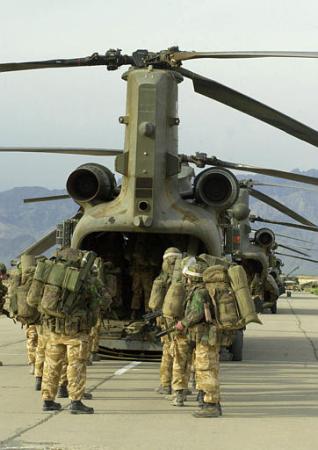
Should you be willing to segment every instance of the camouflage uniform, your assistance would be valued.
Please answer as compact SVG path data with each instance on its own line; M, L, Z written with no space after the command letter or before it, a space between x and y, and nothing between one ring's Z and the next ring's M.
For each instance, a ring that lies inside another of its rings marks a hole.
M44 368L43 372L42 395L43 400L54 400L56 396L63 366L65 367L65 362L66 356L68 361L67 370L67 375L69 398L73 401L82 399L85 390L86 376L86 364L89 348L89 342L88 333L79 333L73 336L51 332L48 338Z
M46 346L42 385L42 397L44 401L43 410L48 411L49 410L60 409L60 405L54 402L57 392L63 366L67 358L68 363L67 368L67 373L68 391L71 402L70 411L76 413L82 412L93 414L94 410L85 406L80 401L84 394L86 379L86 363L89 352L89 334L92 327L96 324L99 304L100 300L100 294L98 290L95 277L90 276L85 282L80 293L73 304L72 312L69 316L62 318L44 315L43 322L45 333L48 333L48 338Z
M172 333L169 333L161 338L162 346L162 355L160 369L160 386L158 390L159 393L171 393L173 363L172 342ZM182 257L180 250L174 247L170 247L164 252L163 259L162 270L157 279L161 280L165 285L167 292L171 284L176 259ZM159 320L159 324L163 332L175 324L175 319L163 316Z
M6 276L7 271L6 266L2 263L0 263L0 305L0 314L2 313L4 304L5 302L5 297L7 293L8 289L7 288L2 282L2 278L5 278Z
M0 315L1 315L3 311L3 307L5 302L5 297L7 293L8 289L7 288L2 282L2 278L5 278L6 274L6 266L2 263L0 263L0 277L1 275L0 282ZM0 366L2 366L2 362L0 360Z
M26 341L27 353L28 363L29 365L33 365L35 364L36 356L36 351L38 343L38 335L36 327L36 325L28 325L27 328L26 333L27 343Z
M210 304L210 298L208 293L203 284L196 283L189 291L186 301L186 307L185 316L181 323L187 330L187 336L190 343L195 349L195 361L196 383L197 389L204 392L204 402L211 404L218 404L220 400L219 377L219 339L217 330L214 325L205 322L204 303Z
M90 332L90 351L93 353L97 353L99 348L99 344L100 334L102 323L101 317L99 316L97 320L97 322L95 326L93 327L92 328Z
M132 297L131 304L132 316L144 306L145 313L149 311L149 300L157 266L157 261L155 261L155 241L153 241L151 236L145 236L141 239L138 235L131 257L129 257L130 261L130 270L132 278ZM153 252L149 252L149 248L152 248Z

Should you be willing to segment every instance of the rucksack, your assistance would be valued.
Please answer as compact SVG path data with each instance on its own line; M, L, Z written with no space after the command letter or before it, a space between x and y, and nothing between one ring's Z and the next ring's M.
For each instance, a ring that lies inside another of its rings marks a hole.
M32 283L33 277L35 271L35 267L29 267L22 272L20 285L16 288L17 308L16 319L22 323L28 325L34 324L40 319L40 314L37 308L31 306L27 303L27 299L28 293Z

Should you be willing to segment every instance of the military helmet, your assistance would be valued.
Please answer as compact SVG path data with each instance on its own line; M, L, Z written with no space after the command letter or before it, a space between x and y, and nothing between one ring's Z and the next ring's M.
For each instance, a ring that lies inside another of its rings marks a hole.
M198 262L192 263L190 261L190 264L185 266L183 270L183 275L195 281L202 281L203 277L203 273L206 268L206 264Z
M4 263L0 263L0 272L1 274L5 274L7 273L7 269L5 264Z
M182 257L182 253L178 248L174 247L169 247L171 248L166 249L163 256L163 259L165 259L169 257L175 257L180 258Z

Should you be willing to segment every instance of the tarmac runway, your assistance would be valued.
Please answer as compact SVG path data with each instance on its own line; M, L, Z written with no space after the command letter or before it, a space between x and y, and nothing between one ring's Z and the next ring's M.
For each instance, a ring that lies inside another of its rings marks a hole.
M223 362L221 373L223 417L215 419L194 419L190 413L196 409L195 396L190 396L184 408L172 407L169 401L153 391L158 384L159 363L119 361L101 361L88 368L88 391L93 393L94 399L85 402L95 408L95 414L74 416L67 411L68 399L62 399L63 411L56 413L42 413L40 393L34 391L34 379L27 371L24 330L2 316L0 320L0 359L4 365L0 369L0 449L25 449L76 450L81 449L126 450L168 450L212 448L216 450L318 450L318 296L294 293L292 298L280 297L278 315L262 314L263 326L251 324L245 334L244 362Z

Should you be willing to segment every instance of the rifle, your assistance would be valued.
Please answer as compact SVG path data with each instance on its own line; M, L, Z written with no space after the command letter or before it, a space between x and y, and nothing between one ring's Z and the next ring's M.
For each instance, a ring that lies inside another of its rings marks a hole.
M171 332L176 331L175 325L174 325L170 327L165 330L158 333L156 335L157 338L160 338L167 335L170 335Z
M162 311L158 310L157 311L153 311L145 314L145 315L142 316L145 321L150 321L157 318L158 317L162 316Z

